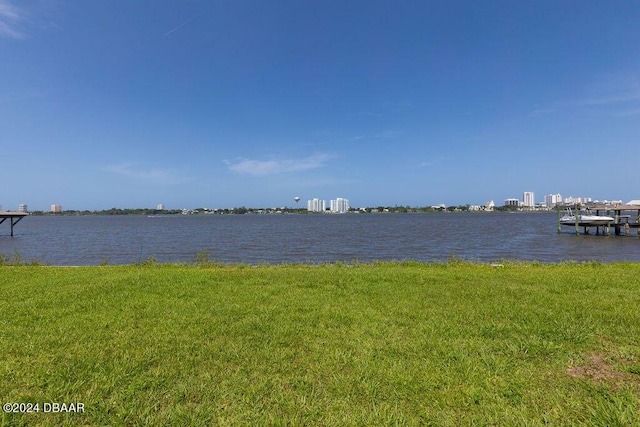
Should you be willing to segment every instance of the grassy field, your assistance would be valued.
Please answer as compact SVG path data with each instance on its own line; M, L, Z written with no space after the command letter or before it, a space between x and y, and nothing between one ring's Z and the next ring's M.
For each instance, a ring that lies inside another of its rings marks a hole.
M640 425L640 264L573 264L549 265L506 263L501 267L455 262L436 264L402 263L305 266L201 266L159 265L90 267L0 266L0 402L39 403L40 413L0 414L2 425L482 425ZM45 403L83 403L84 413L43 413Z

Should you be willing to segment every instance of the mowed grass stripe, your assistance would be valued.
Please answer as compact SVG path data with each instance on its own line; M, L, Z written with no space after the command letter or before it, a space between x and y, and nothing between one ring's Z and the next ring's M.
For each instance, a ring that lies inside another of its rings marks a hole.
M407 424L560 424L627 425L640 424L640 264L561 264L557 265L507 263L501 268L469 263L420 264L407 262L356 265L222 266L208 268L174 265L63 268L36 266L0 266L0 347L4 361L0 363L0 398L5 402L84 402L85 413L2 415L3 424L76 425L148 424L161 425L261 424Z

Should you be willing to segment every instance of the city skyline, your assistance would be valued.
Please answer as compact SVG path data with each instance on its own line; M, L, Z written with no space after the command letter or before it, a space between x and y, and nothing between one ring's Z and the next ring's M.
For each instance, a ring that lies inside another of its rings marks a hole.
M592 203L598 203L609 204L613 203L628 204L639 204L640 199L634 199L627 201L620 199L595 199L583 196L575 197L571 195L565 197L558 193L546 194L539 199L535 199L535 192L524 191L521 199L509 197L502 202L495 203L494 198L481 203L473 203L469 202L449 205L443 203L437 204L426 203L413 205L398 203L387 205L376 204L352 206L350 199L339 197L330 200L327 206L326 199L314 198L306 201L306 210L313 212L322 212L326 211L337 212L345 212L352 208L357 209L379 207L407 207L414 208L433 207L468 206L476 208L483 206L492 208L504 206L533 207L546 207L550 208L556 205L566 205ZM193 206L189 207L183 206L166 207L164 203L158 203L154 206L113 206L109 208L96 210L125 209L138 209L173 210L210 209L214 210L223 209L245 208L258 209L299 209L300 196L296 196L291 199L296 205L287 204L279 206L274 205L256 206L247 205L231 206L205 206L200 204L197 208ZM58 204L51 204L49 209L28 209L28 203L20 203L17 208L18 212L37 211L63 212L63 207ZM75 208L67 210L75 211L92 210L85 208ZM0 211L3 211L3 207L0 203ZM14 210L9 207L8 211Z
M556 193L626 201L640 196L629 184L640 180L637 164L640 106L640 2L534 2L445 2L331 1L318 3L288 1L190 2L126 2L117 6L106 0L78 3L0 0L0 143L3 159L2 176L13 178L0 195L0 203L8 210L26 202L31 210L48 210L52 203L71 210L165 205L169 207L220 206L293 206L292 196L348 194L356 206L480 204L522 196L523 189L541 195Z

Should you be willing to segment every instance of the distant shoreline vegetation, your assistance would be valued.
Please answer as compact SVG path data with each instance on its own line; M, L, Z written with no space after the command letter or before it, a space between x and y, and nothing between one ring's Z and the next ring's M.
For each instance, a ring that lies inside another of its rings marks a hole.
M65 210L61 212L42 211L38 210L28 212L34 216L58 216L125 215L196 215L200 214L209 215L248 214L324 214L320 212L311 212L304 208L258 208L236 207L215 209L206 208L186 209L165 209L161 210L146 208L113 208L106 210ZM428 213L451 212L508 212L525 211L529 212L548 211L549 209L526 208L514 206L495 207L492 211L484 210L473 210L470 205L456 205L458 206L436 207L383 206L360 208L351 208L348 213ZM329 211L325 213L333 213Z

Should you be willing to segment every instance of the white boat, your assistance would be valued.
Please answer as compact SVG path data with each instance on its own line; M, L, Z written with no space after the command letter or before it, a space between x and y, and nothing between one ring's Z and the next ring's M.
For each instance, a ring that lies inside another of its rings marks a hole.
M577 219L578 223L578 226L582 226L586 227L591 226L597 226L606 225L614 222L616 220L614 218L609 216L593 215L588 212L585 214L579 214ZM567 214L563 215L560 219L560 223L563 225L572 226L576 226L576 216L574 212L569 208Z

